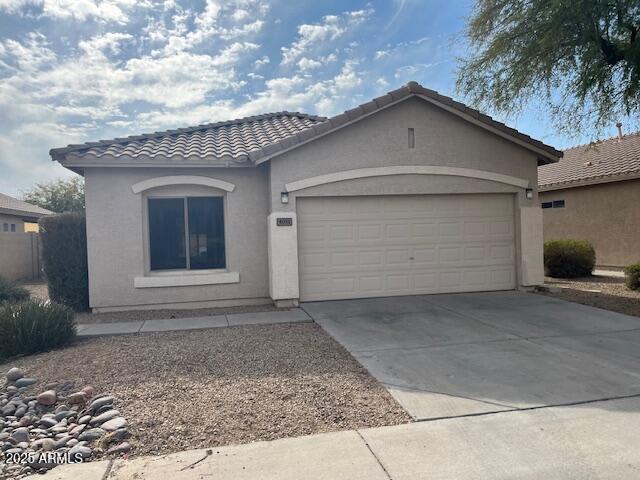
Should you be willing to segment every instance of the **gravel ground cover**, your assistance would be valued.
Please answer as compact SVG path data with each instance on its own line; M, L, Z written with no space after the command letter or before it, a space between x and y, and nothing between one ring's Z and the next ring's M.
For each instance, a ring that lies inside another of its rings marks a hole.
M239 313L246 313L272 311L278 310L273 304L265 304L263 305L258 305L227 307L204 308L200 309L174 309L152 310L136 310L117 312L93 313L87 312L77 313L75 317L77 323L86 324L124 322L161 319L199 317ZM33 299L44 300L49 300L47 283L27 283L22 285L30 292Z
M545 286L564 287L558 292L541 292L542 294L556 297L562 299L626 314L640 317L640 291L634 291L627 288L624 283L624 278L603 276L594 276L585 278L571 279L557 279L549 277L545 277Z
M36 391L49 382L73 382L77 385L91 384L97 391L110 394L118 399L118 409L129 422L131 455L163 454L187 449L204 448L332 431L406 423L411 419L383 387L345 350L315 324L281 324L271 325L221 328L208 330L143 334L83 339L64 349L12 360L0 366L0 372L12 366L22 368L40 382L33 387Z

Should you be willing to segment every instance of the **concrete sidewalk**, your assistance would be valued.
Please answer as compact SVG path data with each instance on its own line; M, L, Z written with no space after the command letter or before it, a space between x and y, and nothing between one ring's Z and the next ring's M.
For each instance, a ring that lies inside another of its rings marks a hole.
M99 462L58 467L45 475L27 477L33 480L72 480L79 477L85 480L153 480L163 478L174 480L218 479L223 480L261 479L266 480L335 480L380 480L451 479L462 480L495 479L502 480L543 478L549 480L572 479L637 479L640 468L640 397L571 406L553 407L415 423L403 425L324 434L241 445L189 451L163 456Z
M78 336L92 336L113 335L137 333L174 331L215 328L232 326L265 324L311 322L312 320L302 309L297 308L288 310L230 314L213 316L150 320L142 321L84 324L78 325Z

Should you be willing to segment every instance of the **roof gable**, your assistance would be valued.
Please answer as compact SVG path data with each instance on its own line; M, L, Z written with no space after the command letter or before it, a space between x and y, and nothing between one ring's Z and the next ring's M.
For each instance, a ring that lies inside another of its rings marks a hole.
M454 114L461 118L530 150L534 151L539 157L539 164L555 162L562 156L562 152L531 137L505 125L482 113L435 91L427 89L415 82L409 82L407 85L346 111L293 136L285 138L250 154L250 159L258 164L345 127L410 98L417 97L429 102Z

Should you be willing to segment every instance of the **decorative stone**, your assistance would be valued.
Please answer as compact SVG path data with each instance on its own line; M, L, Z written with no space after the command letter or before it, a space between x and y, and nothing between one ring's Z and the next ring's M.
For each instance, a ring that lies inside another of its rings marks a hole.
M121 413L117 410L113 409L114 410L109 410L103 413L98 416L93 418L90 422L90 425L94 426L96 425L100 425L105 422L114 418L118 417Z
M91 398L95 396L95 390L92 386L88 385L81 389L81 391L85 393L86 397L87 398Z
M92 451L89 447L83 446L78 444L70 449L68 453L73 458L80 458L85 459L90 457L92 453Z
M102 396L104 397L99 397L92 402L91 403L87 408L95 412L96 411L102 407L106 405L112 405L115 399L111 396Z
M39 424L45 428L50 428L54 427L58 423L55 417L42 417L39 422Z
M92 417L90 415L86 415L82 417L78 420L79 425L80 424L88 424Z
M131 448L131 446L128 442L124 442L124 443L112 447L107 450L107 454L123 454L129 452Z
M29 442L30 438L29 437L29 432L27 428L23 427L15 429L11 435L11 437L18 443L25 442Z
M42 450L46 451L50 451L54 449L56 446L56 442L53 440L49 438L44 438L46 439L42 439Z
M105 430L101 428L93 428L83 432L78 436L78 440L81 441L90 442L98 439L105 434Z
M12 367L6 374L6 376L7 380L13 382L21 378L25 375L23 370L15 367Z
M126 427L128 424L126 420L122 417L116 417L102 424L101 428L107 431L112 431L120 429Z
M54 404L55 404L57 398L56 394L54 390L48 390L44 392L43 392L37 396L37 399L38 403L43 405L50 406Z
M18 388L24 388L32 385L38 382L37 381L36 379L32 378L22 377L24 378L20 378L15 381L15 386Z
M76 392L71 394L66 397L66 402L71 405L78 404L84 404L86 401L87 394L85 392L81 391L80 392Z
M104 442L108 444L109 443L114 443L129 437L130 433L124 428L121 428L107 434L104 439Z

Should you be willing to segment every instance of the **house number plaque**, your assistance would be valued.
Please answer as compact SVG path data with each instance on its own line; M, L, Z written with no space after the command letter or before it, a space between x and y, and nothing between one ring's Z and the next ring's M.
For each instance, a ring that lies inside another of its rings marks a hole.
M292 226L293 224L293 218L291 217L277 217L276 221L276 225L279 226Z

